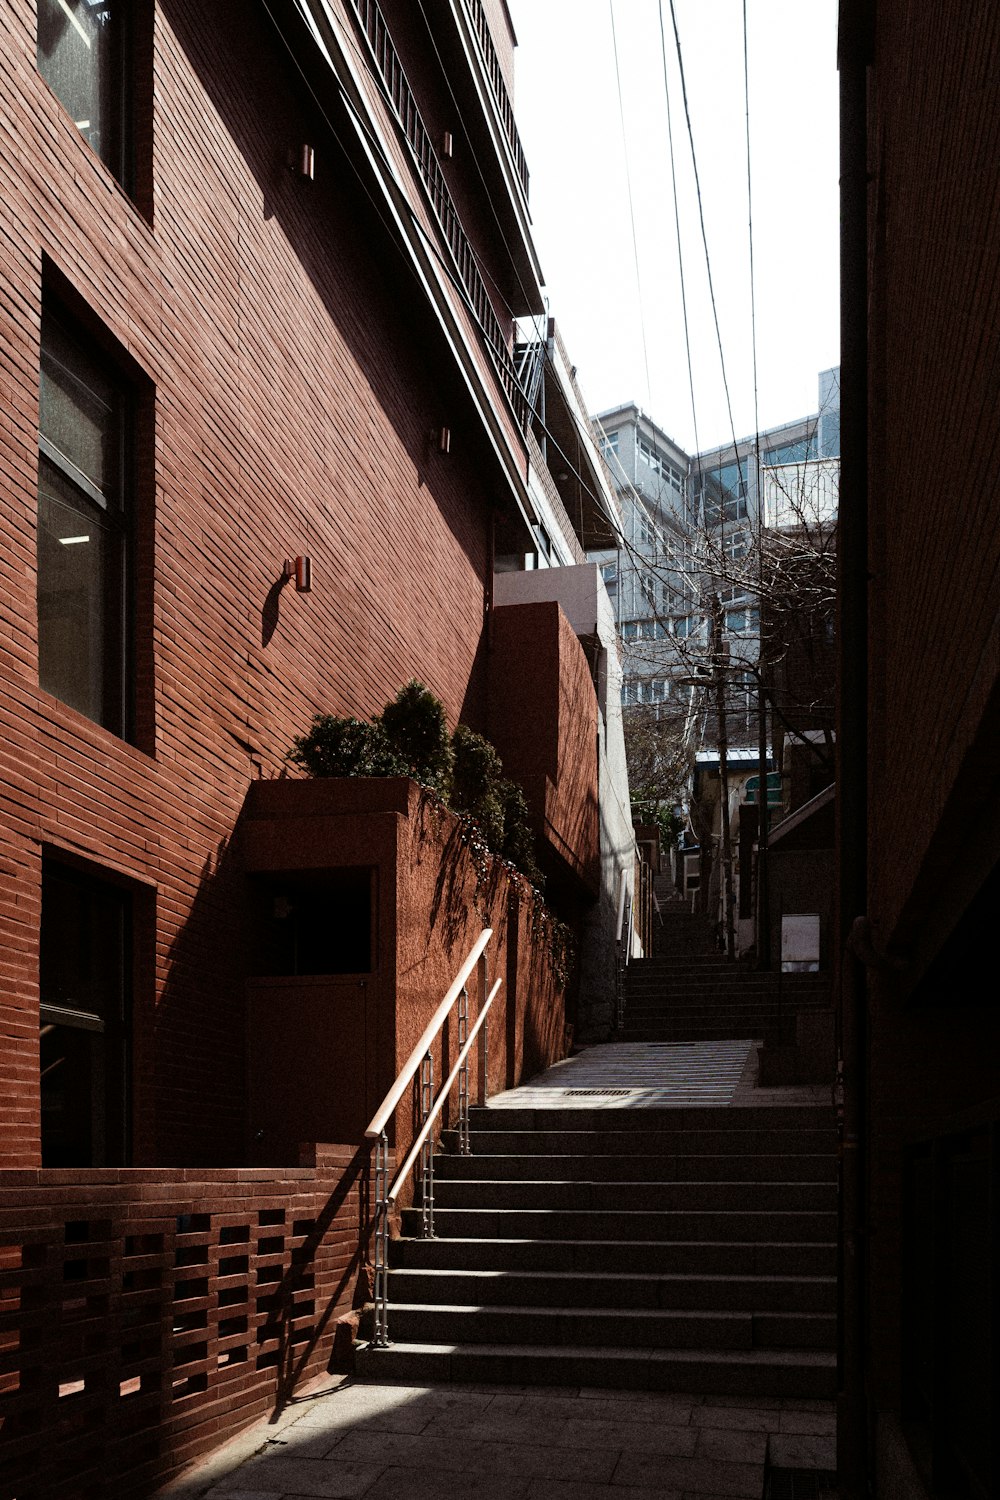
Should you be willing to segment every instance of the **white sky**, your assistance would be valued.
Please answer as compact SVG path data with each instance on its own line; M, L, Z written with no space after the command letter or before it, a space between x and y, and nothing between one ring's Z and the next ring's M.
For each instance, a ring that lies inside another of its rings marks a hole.
M642 300L640 313L609 0L508 0L517 36L515 110L531 174L530 203L549 301L594 412L633 398L689 453L696 447L685 346L670 168L658 0L613 0ZM836 0L747 0L759 422L761 430L817 410L817 372L839 363ZM755 430L752 352L741 0L675 0L735 431L738 438ZM699 449L732 439L712 317L668 0L663 1Z

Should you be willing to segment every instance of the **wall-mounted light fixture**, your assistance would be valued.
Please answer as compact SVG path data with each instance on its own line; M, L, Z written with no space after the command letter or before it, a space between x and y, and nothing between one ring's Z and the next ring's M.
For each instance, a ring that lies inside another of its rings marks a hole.
M443 158L449 159L453 157L454 151L454 141L452 132L444 131L442 138L442 145L441 154Z
M289 151L288 162L290 169L303 179L314 180L315 170L315 149L310 145L305 143L300 146Z
M307 556L298 556L293 559L285 559L283 569L283 578L288 579L293 579L296 591L306 593L312 591L312 565L311 558Z
M443 454L450 454L451 438L451 429L445 425L434 431L433 436L435 440L438 451Z

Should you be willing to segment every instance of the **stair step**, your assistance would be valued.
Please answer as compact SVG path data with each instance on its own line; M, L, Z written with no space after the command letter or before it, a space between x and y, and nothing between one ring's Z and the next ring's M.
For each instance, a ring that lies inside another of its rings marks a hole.
M836 1390L836 1359L833 1354L815 1351L627 1349L620 1346L571 1348L539 1345L411 1344L397 1342L384 1349L361 1346L357 1354L358 1374L376 1380L602 1387L615 1389L658 1390L740 1396L765 1396L819 1399L832 1397Z
M747 1350L754 1348L754 1315L741 1312L672 1312L655 1309L621 1309L601 1310L565 1308L416 1305L393 1302L391 1309L391 1331L404 1342L519 1344L538 1342L552 1346L594 1346L619 1341L629 1349L663 1348Z
M779 1128L790 1133L800 1129L834 1129L835 1117L830 1104L775 1105L692 1105L643 1107L637 1113L621 1111L619 1122L610 1121L608 1108L576 1107L572 1108L572 1124L568 1123L569 1110L563 1107L507 1106L502 1105L476 1106L469 1112L473 1131L548 1131L555 1130L600 1131L610 1129L651 1131L658 1130L675 1131L721 1129L732 1131Z
M564 1272L596 1273L624 1278L637 1273L657 1276L713 1274L721 1276L832 1277L836 1271L836 1245L831 1241L679 1241L649 1240L636 1242L607 1239L517 1239L498 1236L491 1238L402 1238L392 1242L393 1265L411 1269Z
M681 1311L660 1309L494 1306L442 1304L410 1304L395 1300L391 1310L393 1334L403 1342L519 1344L534 1342L563 1346L591 1346L617 1340L630 1349L748 1350L766 1348L830 1350L835 1346L836 1319L834 1314L736 1311Z
M658 987L651 986L647 989L633 989L626 995L626 1011L658 1009L670 1014L687 1009L694 1011L737 1010L751 1011L756 1008L772 1008L776 1010L831 1009L824 995L793 997L780 996L769 990L742 987L739 991L714 988L702 992L686 987L664 991Z
M736 1182L740 1181L833 1183L836 1178L836 1160L830 1152L811 1155L800 1153L710 1155L706 1153L683 1155L631 1151L618 1154L504 1154L478 1150L472 1156L444 1155L435 1158L435 1180L464 1180L485 1179L496 1182L518 1180L616 1182Z
M435 1209L554 1210L613 1212L626 1202L629 1212L770 1212L836 1210L836 1186L835 1182L703 1181L632 1181L625 1163L622 1177L616 1181L514 1179L508 1180L437 1178L435 1182Z
M575 1238L629 1240L717 1240L834 1242L838 1218L834 1211L704 1211L696 1210L652 1211L508 1208L435 1208L435 1232L446 1238L514 1237L519 1238ZM408 1209L403 1212L404 1231L417 1232L420 1211Z
M643 1110L640 1115L630 1112L628 1119L635 1122L633 1129L614 1130L605 1114L606 1128L587 1131L570 1127L535 1131L478 1129L471 1132L472 1159L509 1154L526 1158L537 1150L542 1156L592 1153L597 1156L645 1157L654 1155L684 1160L702 1154L718 1157L730 1156L825 1155L832 1159L837 1145L833 1123L819 1128L754 1127L744 1130L711 1129L644 1129L639 1122L648 1112ZM564 1122L570 1112L562 1111ZM771 1111L772 1118L783 1111Z
M464 1270L456 1258L456 1268L410 1269L394 1266L392 1273L393 1294L401 1303L431 1305L459 1303L478 1307L495 1306L616 1308L709 1311L835 1313L836 1278L819 1276L669 1275L617 1271L610 1274L561 1270Z

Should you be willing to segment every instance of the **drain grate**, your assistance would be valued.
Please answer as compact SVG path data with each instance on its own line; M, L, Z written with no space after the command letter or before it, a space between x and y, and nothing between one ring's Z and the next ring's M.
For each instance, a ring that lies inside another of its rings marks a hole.
M609 1089L595 1088L577 1088L564 1090L567 1096L588 1096L621 1097L628 1096L634 1091L630 1088Z
M769 1468L766 1475L763 1500L835 1500L837 1493L837 1475L832 1471L812 1469L780 1468Z

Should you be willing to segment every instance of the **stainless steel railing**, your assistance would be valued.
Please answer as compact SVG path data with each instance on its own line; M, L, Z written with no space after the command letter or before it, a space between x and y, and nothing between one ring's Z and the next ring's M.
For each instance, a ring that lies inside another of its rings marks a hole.
M632 925L632 896L627 880L626 872L622 871L619 897L616 942L616 1002L615 1029L620 1032L624 1025L625 995L625 974L631 955Z
M461 1155L470 1154L468 1059L502 981L498 977L487 995L487 965L485 952L494 930L486 928L482 932L366 1130L366 1139L376 1141L375 1172L376 1207L375 1220L375 1324L372 1346L388 1347L388 1275L389 1221L390 1211L419 1157L420 1162L421 1236L434 1238L434 1123L458 1080L458 1148ZM387 1126L405 1092L418 1073L421 1125L408 1154L389 1185ZM434 1093L433 1044L457 1003L458 1056L436 1099ZM475 1022L469 1027L468 980L478 965L480 1006ZM480 1099L485 1103L487 1091L487 1035L483 1029L480 1075Z

